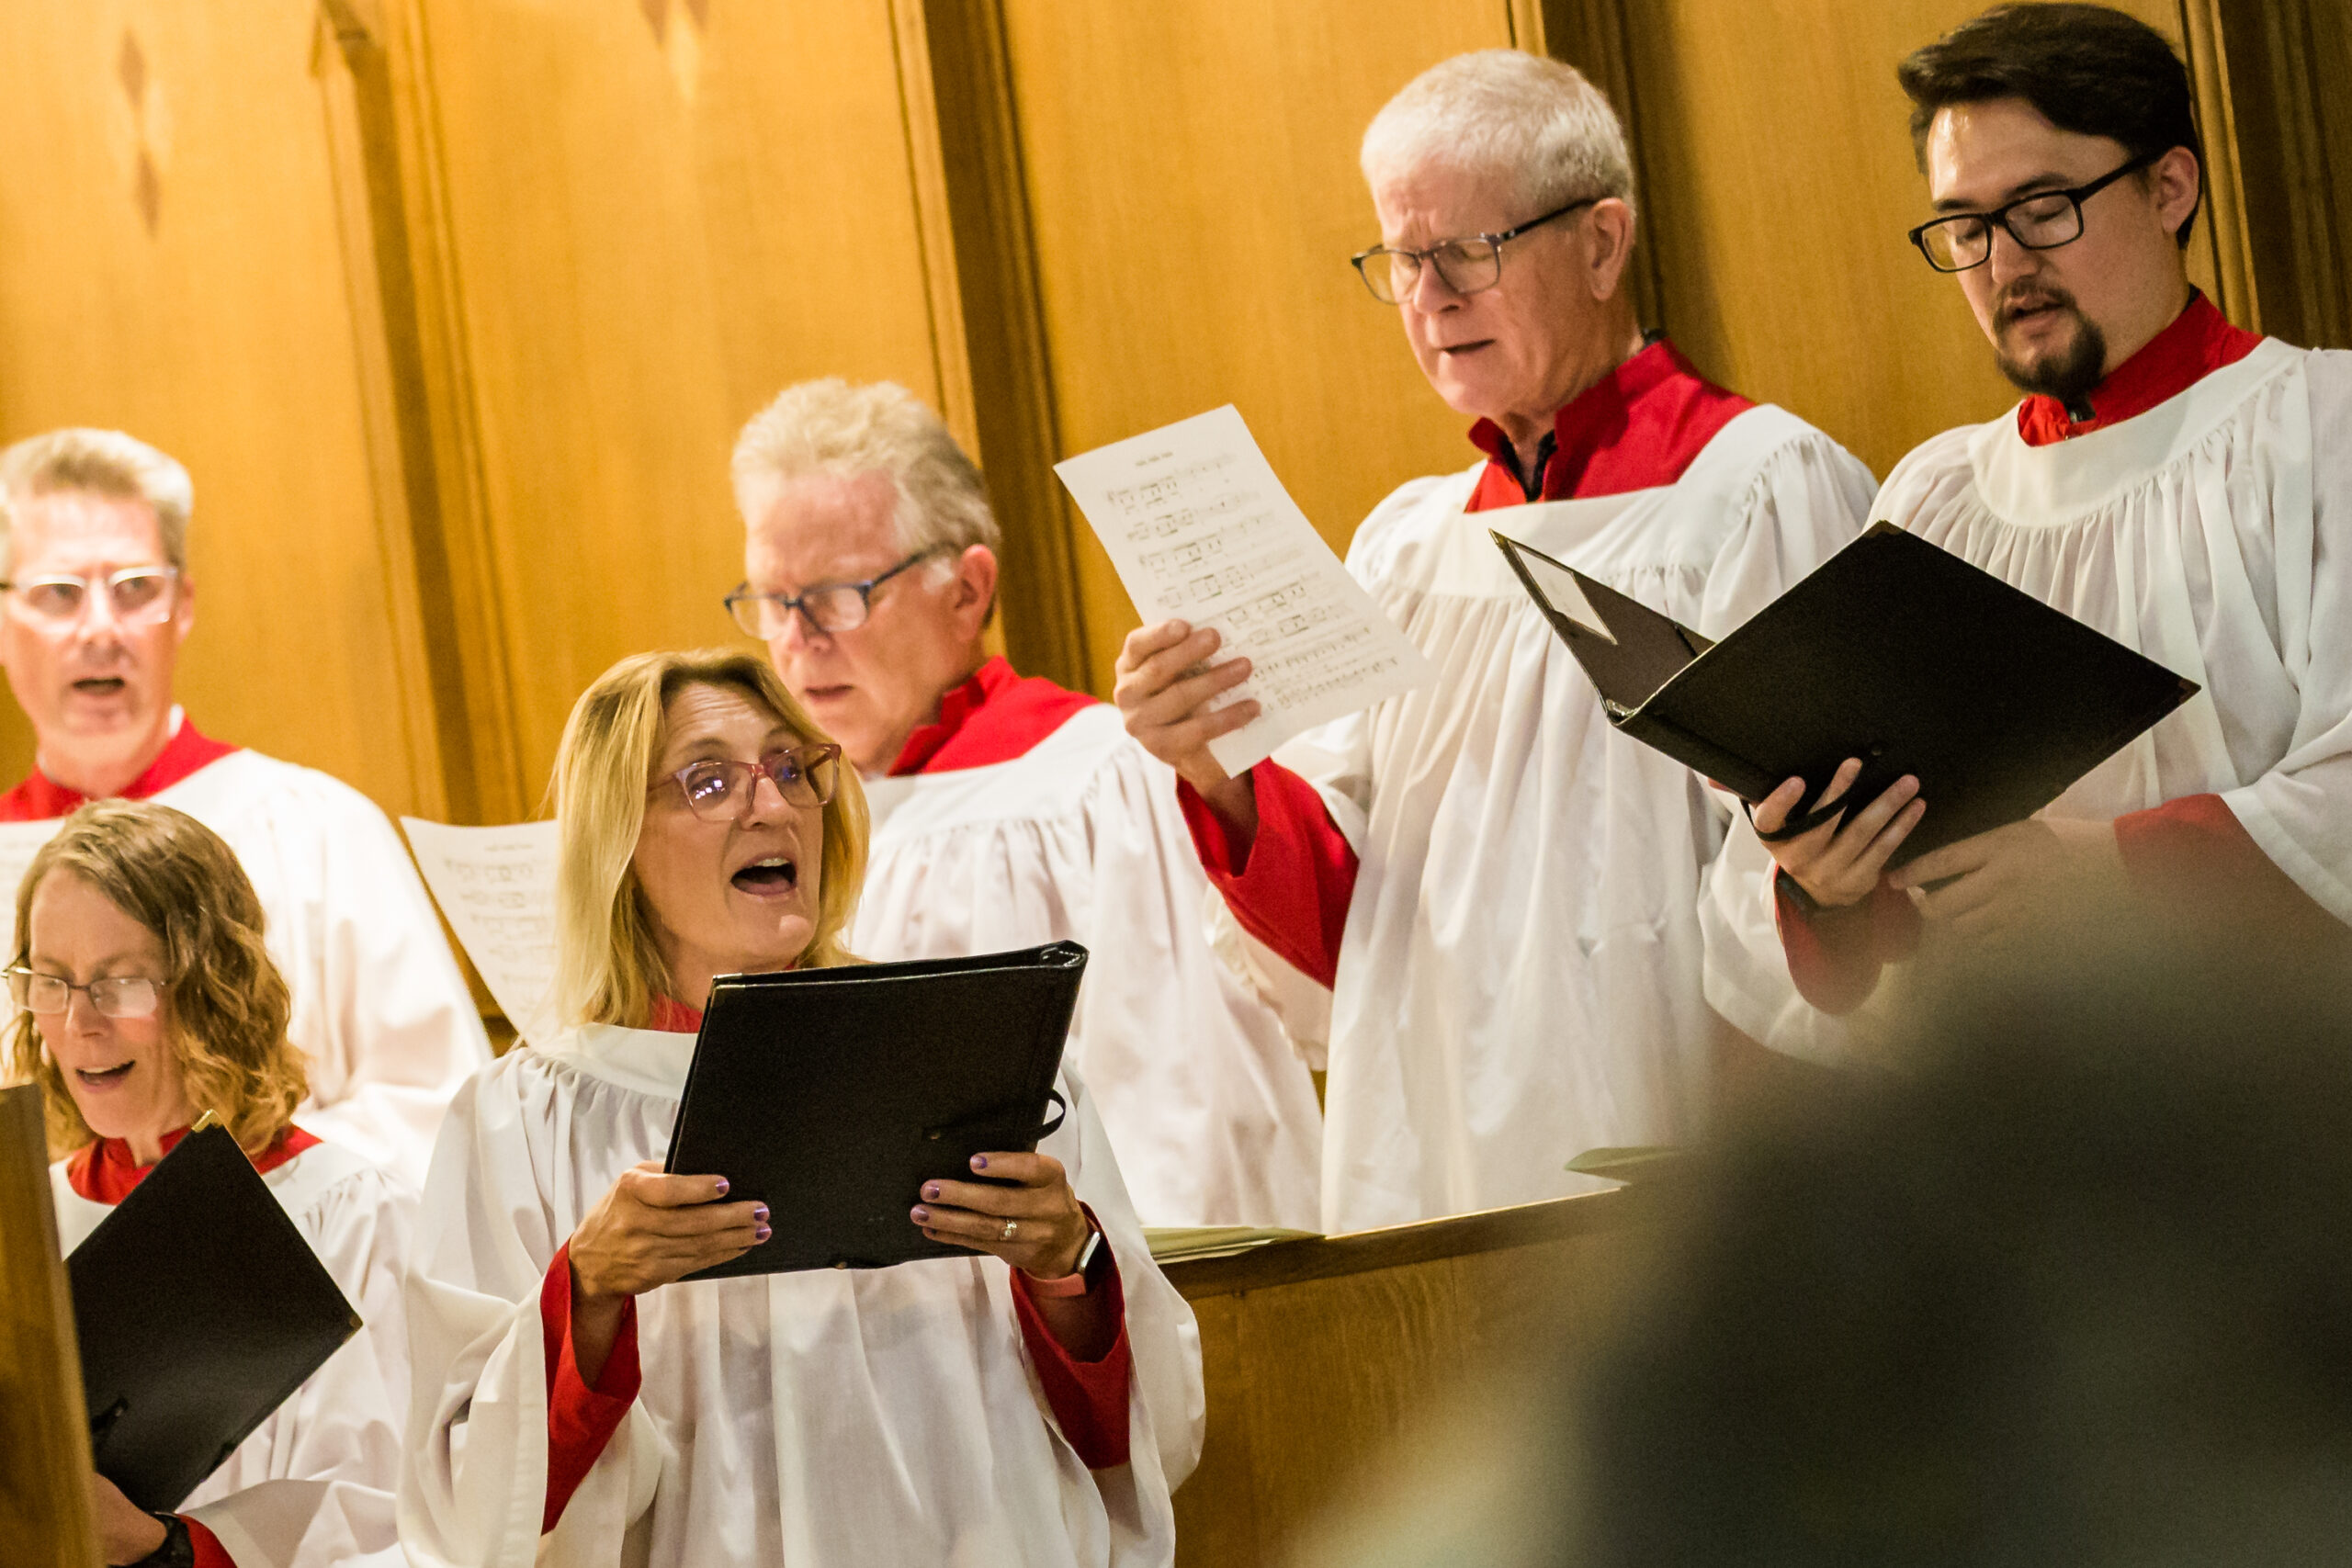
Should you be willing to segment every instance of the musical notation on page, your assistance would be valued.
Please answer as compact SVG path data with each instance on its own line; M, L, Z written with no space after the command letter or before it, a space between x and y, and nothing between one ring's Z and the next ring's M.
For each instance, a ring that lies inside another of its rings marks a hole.
M1218 705L1252 697L1262 705L1260 718L1210 743L1210 750L1229 773L1239 773L1300 731L1419 685L1434 674L1424 657L1355 581L1287 493L1234 408L1229 405L1064 461L1056 468L1110 555L1122 581L1147 623L1174 618L1218 629L1224 644L1216 659L1248 656L1253 672Z
M454 827L405 817L401 820L430 892L495 1001L524 1041L545 1043L555 1028L553 985L556 952L554 919L558 825L551 821L497 827Z

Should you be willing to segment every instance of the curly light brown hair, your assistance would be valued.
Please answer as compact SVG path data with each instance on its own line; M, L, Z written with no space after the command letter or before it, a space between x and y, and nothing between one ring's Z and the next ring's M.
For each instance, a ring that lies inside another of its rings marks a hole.
M32 943L31 909L44 878L60 872L79 877L159 938L166 957L162 1021L191 1104L213 1112L249 1154L262 1153L285 1131L308 1089L304 1057L286 1034L291 1010L288 987L265 948L263 906L231 848L210 829L181 811L154 803L111 800L82 806L37 852L17 893L14 967L28 965ZM62 1155L95 1141L31 1014L19 1014L6 1043L8 1076L41 1086L52 1152Z

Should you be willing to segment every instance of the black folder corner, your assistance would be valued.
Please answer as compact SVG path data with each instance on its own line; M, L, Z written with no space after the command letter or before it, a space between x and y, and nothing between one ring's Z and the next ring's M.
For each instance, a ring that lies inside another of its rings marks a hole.
M928 1179L976 1180L968 1162L978 1152L1030 1152L1059 1122L1046 1119L1088 953L1073 942L994 954L718 977L708 998L665 1162L667 1172L727 1177L729 1201L760 1200L772 1210L774 1236L731 1261L685 1277L699 1280L826 1268L878 1268L922 1258L974 1256L970 1249L928 1241L909 1216Z
M1867 804L1906 773L1918 778L1927 813L1893 859L1895 863L2030 815L2198 692L2198 685L1916 535L1881 521L1717 643L1526 545L1491 532L1516 575L1595 684L1612 726L1696 770L1753 805L1792 776L1803 776L1815 803L1845 759L1860 758L1863 771L1845 798L1792 820L1775 839L1799 835L1852 805Z
M74 1250L67 1262L91 1427L94 1467L142 1509L173 1510L362 1325L358 1315L230 1133L214 1124L188 1134Z

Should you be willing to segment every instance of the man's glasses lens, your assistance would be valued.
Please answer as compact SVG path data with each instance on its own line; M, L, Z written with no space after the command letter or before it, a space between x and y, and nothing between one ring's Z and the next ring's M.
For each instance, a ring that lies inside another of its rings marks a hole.
M1452 293L1465 295L1481 292L1495 286L1499 278L1499 248L1484 239L1468 238L1444 243L1427 254L1427 265L1434 265L1441 280ZM1357 266L1375 299L1393 305L1412 295L1425 262L1422 254L1378 247L1362 257Z
M166 570L135 570L120 573L109 579L85 579L64 575L33 578L16 584L18 596L27 609L47 619L74 620L83 615L92 586L104 583L114 615L128 620L156 618L168 613L174 574Z
M40 1015L51 1015L66 1011L74 990L86 991L96 1012L108 1018L151 1017L159 1008L161 992L156 981L145 977L127 976L97 979L85 987L75 987L62 977L20 968L7 970L11 997L18 1010Z

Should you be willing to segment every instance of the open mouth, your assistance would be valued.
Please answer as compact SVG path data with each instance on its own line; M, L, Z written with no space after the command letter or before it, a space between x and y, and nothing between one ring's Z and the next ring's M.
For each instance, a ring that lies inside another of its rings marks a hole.
M753 862L736 872L729 880L739 888L755 894L773 894L796 889L797 883L797 863L790 857L774 856Z
M114 1067L101 1070L75 1069L75 1077L85 1085L96 1088L107 1088L120 1083L134 1067L136 1062L127 1061Z
M1455 344L1439 345L1439 352L1449 355L1459 356L1480 351L1491 345L1493 340L1479 340Z
M94 677L76 680L71 683L76 693L96 696L109 696L118 694L124 689L126 682L121 677Z

